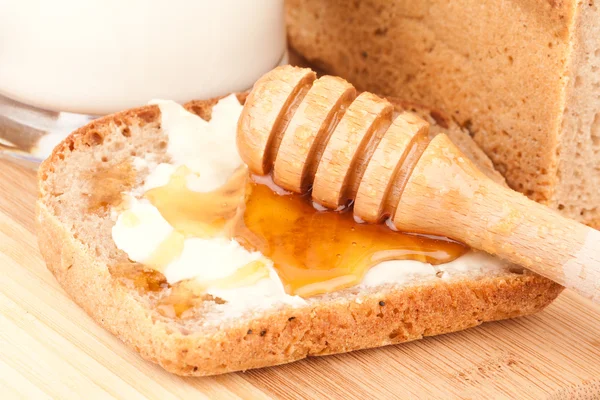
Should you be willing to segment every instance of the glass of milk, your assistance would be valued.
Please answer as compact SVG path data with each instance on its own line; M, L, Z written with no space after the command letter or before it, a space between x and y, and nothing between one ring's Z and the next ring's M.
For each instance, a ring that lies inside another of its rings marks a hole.
M73 130L98 116L145 104L153 98L171 99L182 103L194 99L203 99L249 89L260 76L274 67L287 61L283 0L185 0L163 1L125 0L4 0L0 2L0 152L30 160L44 159L51 151L53 146Z

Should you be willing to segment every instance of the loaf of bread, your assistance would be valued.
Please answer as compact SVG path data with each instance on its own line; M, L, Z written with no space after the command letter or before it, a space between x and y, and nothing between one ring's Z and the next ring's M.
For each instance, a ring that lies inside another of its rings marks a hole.
M461 275L448 279L415 280L404 284L390 284L359 290L355 287L307 298L307 305L300 307L285 305L266 310L249 310L241 317L227 315L224 304L213 298L202 299L182 318L157 312L157 301L171 290L161 273L149 271L136 275L134 286L124 277L140 266L132 263L124 252L117 248L111 236L113 223L110 206L112 197L142 184L149 171L117 168L136 156L152 155L157 162L169 162L166 146L169 138L161 128L161 112L158 106L151 105L103 117L76 131L60 144L39 169L39 199L37 205L39 246L49 268L70 296L100 324L148 359L177 374L200 376L274 365L298 360L309 356L324 355L398 343L476 326L483 322L526 315L539 311L551 302L562 290L561 286L519 267L504 264L500 269L473 268ZM440 113L395 101L396 110L409 109L431 122L433 133L444 132L493 179L504 182L489 160L463 130ZM187 109L205 119L210 119L214 101L193 101L186 105Z
M328 73L344 77L361 89L387 95L397 95L444 110L469 133L488 155L513 188L560 211L565 215L595 227L600 227L600 56L600 4L596 1L567 0L451 1L426 0L422 1L392 0L352 1L287 0L287 19L290 44L296 51Z

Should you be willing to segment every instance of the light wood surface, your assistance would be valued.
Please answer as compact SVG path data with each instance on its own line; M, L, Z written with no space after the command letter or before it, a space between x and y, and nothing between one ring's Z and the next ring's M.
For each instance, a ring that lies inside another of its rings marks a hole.
M145 361L114 337L99 327L68 298L45 267L37 248L34 223L35 176L33 172L0 160L0 342L0 398L56 399L104 398L136 399L203 398L343 398L347 399L384 398L512 398L526 399L555 398L600 398L600 307L569 292L565 293L542 313L529 317L487 324L470 330L400 345L333 356L314 358L283 366L208 378L181 378L165 372L159 367Z

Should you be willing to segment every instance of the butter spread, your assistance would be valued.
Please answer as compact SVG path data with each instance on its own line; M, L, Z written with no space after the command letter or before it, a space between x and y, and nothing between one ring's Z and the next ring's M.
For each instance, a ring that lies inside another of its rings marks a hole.
M200 282L216 280L228 277L234 273L241 267L262 258L261 254L257 252L249 252L233 240L218 237L209 239L195 238L185 238L183 250L179 258L168 265L164 272L168 282L177 282L186 279L197 278Z
M225 185L242 163L235 144L237 123L242 107L235 96L231 95L219 101L213 108L211 120L207 122L172 101L153 101L161 110L161 127L168 137L167 153L172 162L157 164L150 158L135 158L134 167L141 170L148 169L149 173L142 186L127 193L128 203L120 206L124 211L113 211L116 221L112 231L113 239L117 247L125 252L132 261L150 265L161 271L171 285L184 280L193 279L210 294L226 301L231 312L242 312L247 309L266 308L283 303L295 306L301 306L307 303L302 297L288 295L271 261L258 251L248 251L236 241L219 234L208 237L197 237L178 233L144 195L154 189L166 186L181 168L185 167L187 189L201 193L214 191ZM425 262L406 260L384 261L371 268L360 283L361 287L371 287L386 284L405 284L428 279L451 279L475 272L487 273L504 271L509 267L503 261L484 253L472 251L451 262L434 266ZM179 253L158 263L153 264L157 249L175 237L180 243ZM240 271L257 262L267 269L258 280L245 280L238 277Z
M457 278L467 275L471 275L475 272L487 275L504 272L508 269L509 264L489 254L479 251L472 250L453 261L446 263L434 266L428 263L410 260L394 260L382 262L371 268L366 274L361 283L362 287L370 287L379 286L387 283L400 284L405 284L412 281L439 278L446 280Z
M249 252L235 241L221 237L206 239L191 237L185 238L181 254L161 271L169 283L173 284L188 279L195 279L203 286L207 283L206 292L232 303L237 303L254 308L267 307L277 303L284 303L292 305L306 304L300 297L287 295L280 280L272 266L272 262L264 257L258 252ZM150 264L155 250L173 233L173 229L154 206L144 199L130 199L127 210L119 214L112 231L113 239L119 248L128 254L130 260L144 264ZM263 262L267 271L267 277L247 286L223 285L221 282L234 274L243 267L257 261Z
M441 278L446 280L456 278L467 274L471 275L475 273L479 273L482 275L492 275L507 271L512 265L505 261L484 252L472 250L458 259L448 263L436 266L437 271L441 273Z
M171 159L170 163L156 164L137 156L133 166L139 169L150 168L142 188L130 192L126 210L117 214L116 222L112 230L112 237L117 247L127 253L132 261L151 265L157 248L172 236L175 230L163 217L157 208L142 196L153 189L165 186L182 165L187 169L186 182L188 189L197 192L210 192L222 187L242 164L235 143L237 123L242 106L233 94L219 101L213 108L211 121L206 121L189 112L173 101L153 101L161 109L161 127L168 137L167 153ZM160 270L170 284L193 278L205 288L206 293L216 296L230 303L256 308L267 307L277 303L296 305L306 304L302 297L286 295L282 284L270 261L257 252L249 252L234 240L216 235L210 238L186 236L179 254L161 268L153 267ZM224 287L221 283L244 267L259 260L263 263L268 272L265 277L249 285Z
M174 164L162 163L157 165L153 170L146 178L144 182L143 189L141 194L145 193L151 189L164 186L169 182L170 178L177 168Z
M372 287L381 285L386 283L403 284L412 280L434 278L436 277L436 269L430 264L418 261L408 260L391 260L382 262L369 269L361 282L361 286L366 287Z
M149 260L152 254L159 245L166 240L169 235L173 232L173 229L161 215L158 210L147 201L141 201L134 198L130 198L127 210L119 214L115 225L112 230L112 236L114 241L118 248L128 254L129 259L135 262L144 263Z
M201 192L212 191L223 185L238 167L243 163L237 151L236 142L237 123L242 107L234 94L222 99L213 107L211 121L206 121L191 113L173 101L157 100L150 103L159 105L161 112L161 127L168 137L168 144L167 151L176 165L184 165L194 173L188 179L188 186L190 190Z

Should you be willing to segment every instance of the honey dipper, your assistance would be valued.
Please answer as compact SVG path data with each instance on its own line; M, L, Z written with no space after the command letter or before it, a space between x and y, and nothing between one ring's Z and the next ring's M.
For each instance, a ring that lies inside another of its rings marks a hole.
M253 173L261 175L272 173L275 183L290 191L304 193L311 189L313 201L327 208L339 209L353 201L354 217L369 222L378 222L387 218L396 230L449 237L529 269L600 303L600 232L577 222L566 218L512 190L497 184L488 178L442 133L429 140L428 123L410 113L402 113L394 118L392 104L366 91L358 95L354 87L341 78L326 76L316 79L315 73L309 69L285 66L270 71L257 82L247 99L238 124L237 143L241 157Z

